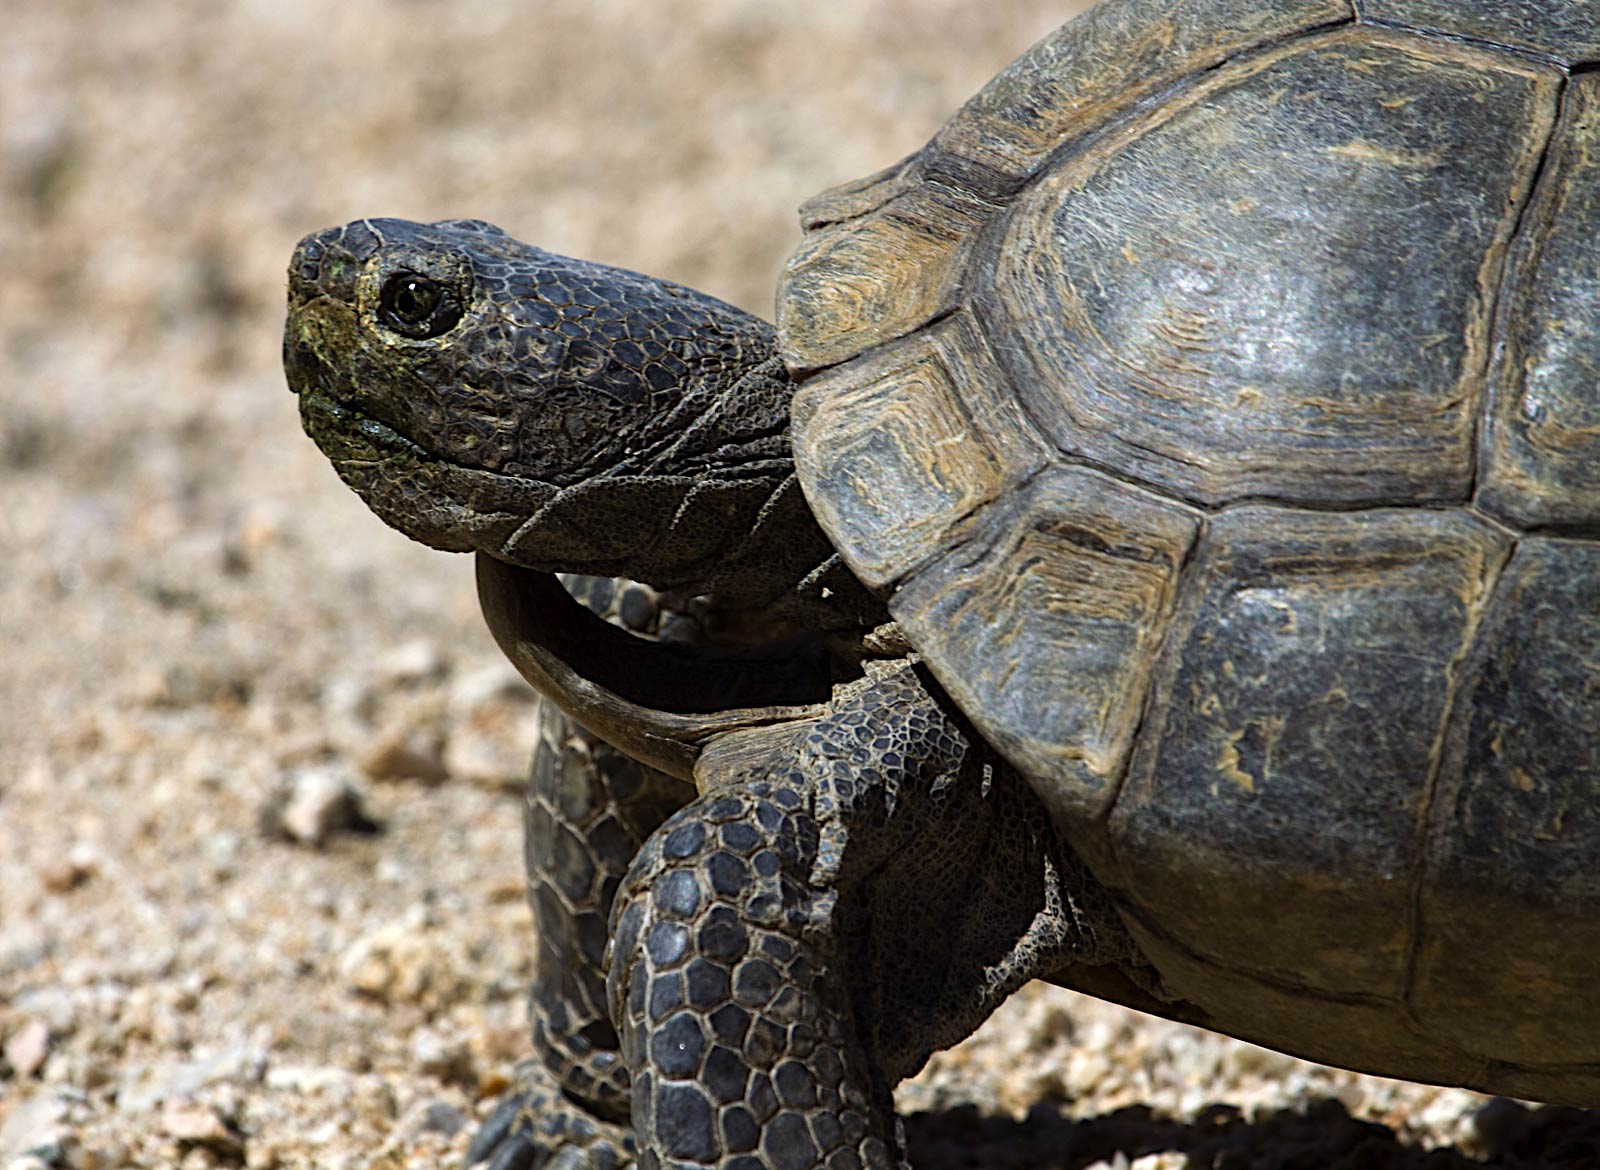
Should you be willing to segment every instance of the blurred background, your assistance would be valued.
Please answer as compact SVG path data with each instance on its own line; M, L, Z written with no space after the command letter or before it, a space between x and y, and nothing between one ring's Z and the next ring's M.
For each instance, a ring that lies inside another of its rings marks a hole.
M285 263L301 234L360 216L483 217L540 246L662 274L766 315L802 198L903 157L998 68L1084 5L1064 0L835 0L804 6L745 0L457 2L434 0L0 0L0 967L0 1167L450 1166L524 1047L522 997L531 951L522 893L518 788L532 741L532 697L500 661L476 613L469 562L415 547L368 515L303 436L278 366ZM987 1166L1378 1165L1429 1166L1555 1164L1579 1123L1459 1094L1343 1075L1036 987L900 1093L919 1158Z

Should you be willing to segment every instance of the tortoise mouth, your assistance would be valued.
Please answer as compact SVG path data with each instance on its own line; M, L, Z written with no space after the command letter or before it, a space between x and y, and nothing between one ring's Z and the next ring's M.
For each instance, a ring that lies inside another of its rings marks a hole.
M528 681L583 726L644 763L685 780L692 780L695 760L708 740L729 731L817 716L830 696L833 681L828 651L815 637L807 635L749 649L646 640L608 623L574 599L552 574L515 566L480 552L476 559L479 596L484 615L499 646Z

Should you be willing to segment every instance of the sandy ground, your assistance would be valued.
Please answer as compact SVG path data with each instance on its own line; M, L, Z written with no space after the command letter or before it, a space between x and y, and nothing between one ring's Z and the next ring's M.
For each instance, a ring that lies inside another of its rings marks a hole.
M451 1166L523 1049L522 996L531 949L519 867L517 787L532 740L532 697L502 666L475 612L469 563L411 545L366 514L302 435L277 364L285 262L303 232L365 214L485 217L545 246L661 273L765 313L802 197L904 155L985 78L1074 8L1060 0L843 0L812 7L745 0L477 3L281 0L0 0L0 879L0 1167ZM1486 1103L1474 1095L1339 1074L1043 988L1029 988L976 1037L900 1091L915 1155L925 1166L1320 1166L1600 1165L1591 1118ZM362 813L312 844L302 798L350 788Z

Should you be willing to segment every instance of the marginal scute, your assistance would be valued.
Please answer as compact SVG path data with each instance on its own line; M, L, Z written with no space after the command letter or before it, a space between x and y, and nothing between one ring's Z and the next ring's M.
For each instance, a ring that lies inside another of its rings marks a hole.
M1480 503L1489 510L1524 526L1570 527L1591 532L1600 531L1600 289L1600 74L1573 78L1546 167L1514 251L1503 316L1507 324L1492 379L1491 408L1485 435ZM1594 8L1590 18L1600 20L1600 8Z
M778 291L777 310L783 357L792 370L809 370L835 364L871 347L906 334L956 306L964 267L978 229L994 208L950 189L925 185L894 198L872 212L819 230L806 238L789 263Z
M1104 810L1115 792L1135 731L1153 660L1173 607L1182 564L1200 528L1197 513L1085 467L1049 469L982 518L982 532L911 578L890 601L890 609L943 685L989 741L1030 777L1059 825L1082 827Z
M1394 23L1424 31L1471 38L1520 50L1547 54L1571 66L1600 59L1600 18L1593 0L1391 0L1359 0L1363 18Z
M1554 118L1559 71L1453 44L1358 28L1326 33L1224 68L1196 90L1043 177L1014 210L997 252L994 290L980 290L980 311L1014 343L999 350L1033 417L1065 453L1092 459L1211 505L1246 496L1340 505L1467 498L1495 280ZM1308 190L1341 194L1308 201Z
M1412 1007L1421 1024L1444 1040L1500 1060L1529 1065L1600 1064L1600 1034L1591 1027L1551 1027L1548 1021L1600 1019L1600 981L1589 958L1600 952L1600 592L1600 544L1528 538L1508 566L1462 684L1436 802L1428 870L1421 891L1421 934Z
M1331 513L1251 506L1228 510L1213 520L1198 550L1188 591L1164 650L1149 714L1109 825L1115 870L1102 878L1125 891L1133 914L1200 959L1292 985L1311 978L1313 994L1403 998L1413 872L1435 758L1459 660L1466 654L1510 539L1461 510L1383 509L1362 513ZM1179 990L1207 1003L1216 985Z
M1143 952L1160 968L1169 992L1179 987L1202 996L1207 1016L1198 1022L1204 1027L1312 1061L1326 1062L1337 1055L1342 1067L1378 1075L1441 1084L1485 1087L1483 1060L1444 1047L1409 1030L1400 1004L1361 998L1332 999L1316 996L1300 985L1271 982L1232 971L1219 971L1212 960L1195 956L1136 919L1129 918L1130 931ZM1297 938L1309 952L1318 948L1319 939L1303 922L1274 918L1280 933ZM1539 1099L1562 1099L1559 1093ZM1570 1094L1570 1081L1560 1087Z
M1257 0L1105 0L1040 42L990 82L940 129L925 153L922 166L929 175L987 196L1008 193L1034 174L1062 144L1094 130L1140 100L1245 51L1316 26L1351 20L1353 13L1349 0L1290 0L1266 5Z
M810 232L825 226L861 216L878 209L891 199L908 191L920 181L916 166L917 155L912 155L868 176L836 185L806 200L799 208L799 216L803 230Z
M795 397L793 413L797 468L811 506L853 572L872 588L885 587L950 543L956 524L1043 465L1047 449L1029 428L972 321L964 313L861 360L832 369L812 380Z

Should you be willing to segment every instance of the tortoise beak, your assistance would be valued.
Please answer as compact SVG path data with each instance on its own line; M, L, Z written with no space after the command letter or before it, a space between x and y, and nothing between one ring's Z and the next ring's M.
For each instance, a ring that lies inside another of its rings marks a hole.
M495 640L527 681L584 727L645 764L692 783L695 762L708 741L726 732L819 716L832 691L828 654L813 638L799 638L748 649L647 641L608 623L577 602L552 574L511 565L480 552L475 559L480 604Z

